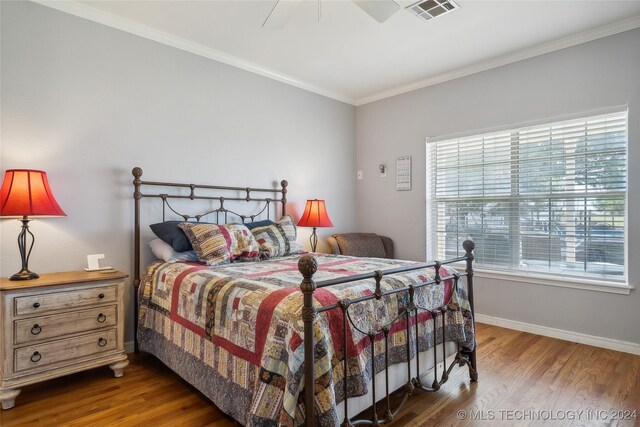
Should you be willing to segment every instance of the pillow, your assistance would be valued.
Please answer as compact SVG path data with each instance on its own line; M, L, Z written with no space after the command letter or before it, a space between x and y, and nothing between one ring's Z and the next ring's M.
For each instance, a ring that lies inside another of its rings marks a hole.
M259 247L252 234L246 226L241 224L230 224L224 225L183 222L178 225L185 233L194 249L197 256L200 261L212 266L231 262L241 258L256 258L259 254Z
M287 215L280 219L277 223L252 229L251 231L260 247L260 256L263 258L270 258L302 252L302 246L296 242L296 229L292 217Z
M290 249L289 254L294 254L303 252L303 247L297 241L297 231L295 223L293 219L290 215L285 215L277 222L280 224L284 231L290 244Z
M255 228L251 230L254 236L256 241L259 245L260 258L271 258L285 255L290 249L288 240L284 231L280 225L273 223L275 224Z
M150 227L156 236L173 247L176 252L184 252L194 250L189 240L182 229L180 229L178 225L185 221L166 221L161 223L151 224Z
M192 245L183 230L178 225L185 221L166 221L161 223L151 224L150 227L156 236L173 247L176 252L180 252L192 251L193 249ZM269 225L275 223L268 219L244 224L249 229ZM199 222L199 224L207 224L209 223Z
M251 230L258 227L261 227L274 224L274 221L267 219L266 220L262 220L243 224L250 230Z
M198 259L194 251L176 252L171 245L160 239L155 239L149 242L149 245L155 257L168 263L179 262L198 262Z

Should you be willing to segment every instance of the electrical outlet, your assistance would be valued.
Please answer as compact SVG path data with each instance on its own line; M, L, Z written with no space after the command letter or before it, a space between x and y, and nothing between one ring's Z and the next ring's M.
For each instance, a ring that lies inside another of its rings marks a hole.
M357 173L357 180L363 180L363 172L362 170L358 170Z

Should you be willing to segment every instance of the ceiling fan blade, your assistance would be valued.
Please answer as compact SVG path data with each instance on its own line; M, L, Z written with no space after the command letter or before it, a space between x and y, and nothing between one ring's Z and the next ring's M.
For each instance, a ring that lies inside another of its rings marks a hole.
M262 25L263 28L279 29L283 28L286 23L293 12L303 0L278 0Z
M400 6L392 0L353 0L353 2L361 9L373 18L380 23L384 22L397 12L400 8Z

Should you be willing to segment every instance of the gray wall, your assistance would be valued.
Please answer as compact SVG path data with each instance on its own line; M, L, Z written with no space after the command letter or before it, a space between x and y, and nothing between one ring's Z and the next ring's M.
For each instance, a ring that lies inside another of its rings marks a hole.
M640 28L595 41L358 107L356 112L357 166L364 171L364 180L357 182L357 222L360 230L383 233L395 239L398 257L419 260L425 260L425 220L426 210L425 137L435 137L584 112L609 107L629 104L629 272L631 283L638 286L640 276L640 265L635 256L640 250L640 43ZM636 289L627 296L509 281L477 278L476 309L482 314L636 343L640 343L640 294ZM395 158L400 155L413 155L413 191L395 192ZM390 166L387 179L378 177L377 169L379 162Z
M271 187L275 180L289 179L289 208L297 219L307 198L325 198L335 228L318 230L322 235L354 229L355 108L248 72L32 3L2 1L1 6L1 104L2 114L0 164L3 175L6 168L37 168L48 172L52 190L68 217L33 221L31 228L37 239L30 265L38 273L79 269L86 266L86 254L106 253L105 263L131 274L133 263L133 231L132 166L141 166L147 179L230 185ZM1 276L11 275L20 268L16 239L20 222L6 219L1 221ZM132 294L130 289L127 324L129 340L132 335ZM300 242L307 242L309 229L300 229Z
M38 238L30 266L39 273L84 268L87 253L106 253L108 265L132 273L132 232L131 167L141 166L147 179L183 180L201 183L270 186L282 177L290 180L290 208L298 216L306 198L326 198L335 229L320 229L321 235L356 229L385 233L395 240L399 258L425 259L425 137L453 134L626 104L630 105L629 254L640 250L640 158L638 109L640 105L640 30L635 30L356 108L197 56L31 3L1 2L1 168L40 168L48 171L53 190L68 217L34 221L31 228ZM482 314L640 343L640 296L636 290L627 296L478 278L477 309ZM15 240L20 226L16 220L1 220L0 275L10 275L20 267ZM394 191L395 156L413 155L413 191ZM640 265L631 258L630 275L636 285L640 276ZM384 161L389 167L388 178L377 177L377 165ZM357 156L358 169L364 170L365 178L357 183L352 179ZM309 230L301 229L300 242L306 242ZM132 308L127 318L130 340ZM149 207L144 213L159 214Z

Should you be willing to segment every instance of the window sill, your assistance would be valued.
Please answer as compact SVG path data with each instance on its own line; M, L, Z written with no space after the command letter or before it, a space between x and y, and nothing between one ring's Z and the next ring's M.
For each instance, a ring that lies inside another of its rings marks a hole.
M479 268L480 269L474 269L474 277L486 278L527 283L558 287L569 288L608 293L628 295L634 287L627 283L606 283L596 280L588 279L563 277L551 278L547 276L533 273L528 273L524 272L520 274L508 272L501 272ZM464 269L464 265L460 265L456 267Z

